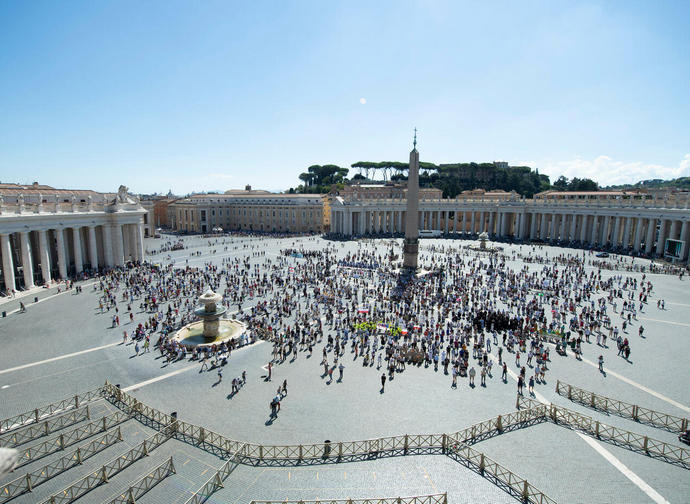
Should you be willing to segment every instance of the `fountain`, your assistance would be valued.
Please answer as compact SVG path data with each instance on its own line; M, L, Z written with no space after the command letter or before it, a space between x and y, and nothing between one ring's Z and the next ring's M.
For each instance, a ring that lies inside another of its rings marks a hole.
M173 338L186 347L218 345L223 342L227 342L242 335L246 329L246 324L233 319L221 319L227 310L220 302L223 297L209 289L199 297L200 306L194 312L201 320L186 325L178 331Z
M489 234L485 231L481 233L480 233L478 238L480 242L480 250L486 250L486 243L489 238Z

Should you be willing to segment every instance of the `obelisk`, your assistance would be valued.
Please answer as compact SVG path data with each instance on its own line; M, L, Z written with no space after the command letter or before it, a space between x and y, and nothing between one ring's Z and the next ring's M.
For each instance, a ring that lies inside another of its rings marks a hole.
M410 153L407 189L407 200L405 234L404 243L403 266L406 270L413 272L417 270L418 266L418 248L419 228L418 223L419 217L418 213L419 209L419 154L416 148L416 127L413 145L413 149Z

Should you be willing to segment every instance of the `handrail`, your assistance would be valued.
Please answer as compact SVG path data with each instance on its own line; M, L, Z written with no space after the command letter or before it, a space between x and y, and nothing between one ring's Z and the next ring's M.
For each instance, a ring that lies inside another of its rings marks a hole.
M556 386L556 392L560 395L566 397L570 400L594 409L617 415L624 418L628 418L641 423L645 423L673 432L685 432L688 428L688 419L660 412L644 407L604 396L598 395L593 392L582 389L558 380Z
M223 488L223 483L234 469L235 468L230 468L231 463L235 463L235 467L240 463L236 461L236 455L227 460L195 493L184 503L186 504L201 504L220 488Z
M432 494L418 496L398 497L370 498L360 499L331 499L309 500L276 500L272 501L262 500L252 500L249 504L447 504L447 493Z
M680 447L637 433L618 428L592 419L592 418L561 406L550 404L548 408L548 417L553 423L584 432L598 439L609 442L636 451L642 452L648 455L663 459L668 462L690 469L690 451ZM525 406L532 408L536 402L518 395L517 404L518 408Z
M30 424L38 423L43 419L74 409L78 409L82 406L102 399L102 394L105 387L99 387L99 388L61 400L33 410L8 418L0 420L0 435Z
M171 456L168 460L161 464L134 483L124 492L107 503L110 504L132 504L136 503L138 499L171 474L177 474L173 463L173 459Z

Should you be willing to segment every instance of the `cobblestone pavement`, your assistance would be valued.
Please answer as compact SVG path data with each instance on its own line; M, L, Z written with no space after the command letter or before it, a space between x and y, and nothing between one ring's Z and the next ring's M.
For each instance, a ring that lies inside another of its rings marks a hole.
M276 366L272 382L265 381L265 366L271 357L271 344L260 342L233 353L219 385L215 372L199 372L200 365L183 361L167 365L154 352L136 357L132 345L121 345L122 329L131 330L145 315L137 312L134 322L111 330L111 314L98 312L98 293L85 281L83 294L40 292L40 303L29 302L25 313L14 313L19 300L9 300L0 307L9 316L0 319L0 417L5 418L104 384L105 380L130 388L134 397L166 413L177 411L181 419L221 433L229 438L266 444L290 444L359 439L400 434L449 432L515 410L516 382L512 379L502 383L496 366L485 387L470 388L464 378L455 391L441 369L410 367L387 385L384 395L379 392L381 372L346 353L343 382L321 378L320 346L310 360L301 352L295 361ZM684 356L690 336L690 300L687 280L665 275L648 275L654 284L653 297L628 334L632 346L631 363L617 357L614 348L598 349L595 343L584 346L584 362L576 361L571 352L564 358L552 351L547 383L535 388L544 399L616 426L678 445L676 434L589 409L554 393L556 379L605 395L685 418L690 414L690 369ZM690 486L687 470L608 443L599 443L628 470L627 474L610 463L574 432L547 422L494 437L473 446L534 484L557 502L653 502L652 497L630 481L633 473L669 502L687 502ZM208 502L247 502L253 499L294 499L390 496L448 492L449 502L515 502L512 497L477 473L442 455L385 458L361 462L285 468L238 466ZM220 458L177 440L169 440L145 459L132 465L107 484L82 497L84 502L104 502L172 455L177 472L136 502L184 502L223 462ZM271 259L286 247L322 248L324 239L276 239L226 238L227 243L241 248L221 252L225 245L187 236L188 249L151 256L151 261L196 266L230 256L249 257L254 264L266 259L250 257L258 249L242 249L244 245L258 245ZM122 424L123 440L86 461L82 468L70 470L11 502L38 502L140 442L155 431L132 419ZM288 392L276 421L268 424L269 402L282 380L288 379ZM231 378L240 374L246 369L249 383L230 399ZM422 262L427 261L429 244L456 246L467 243L459 240L423 240ZM2 483L57 458L56 454L21 468ZM94 405L94 418L115 410L112 404ZM606 377L595 369L598 354L605 354ZM360 246L357 242L338 243L341 255ZM640 278L643 274L602 270L602 277L620 274ZM376 242L382 255L390 249L390 239ZM571 250L546 247L541 252L553 255ZM147 249L157 248L163 241L146 239ZM645 339L636 336L639 322L645 325ZM659 297L666 301L666 311L655 308ZM507 259L516 271L524 264ZM527 264L528 269L538 271L543 265ZM504 250L528 250L513 244ZM511 371L518 371L509 355Z

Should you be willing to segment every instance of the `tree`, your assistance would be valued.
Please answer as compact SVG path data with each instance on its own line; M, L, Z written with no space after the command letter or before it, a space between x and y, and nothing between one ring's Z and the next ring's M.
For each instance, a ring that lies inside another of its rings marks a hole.
M565 191L569 190L569 183L567 177L561 175L553 185L553 189L560 191ZM575 180L577 179L572 179Z

